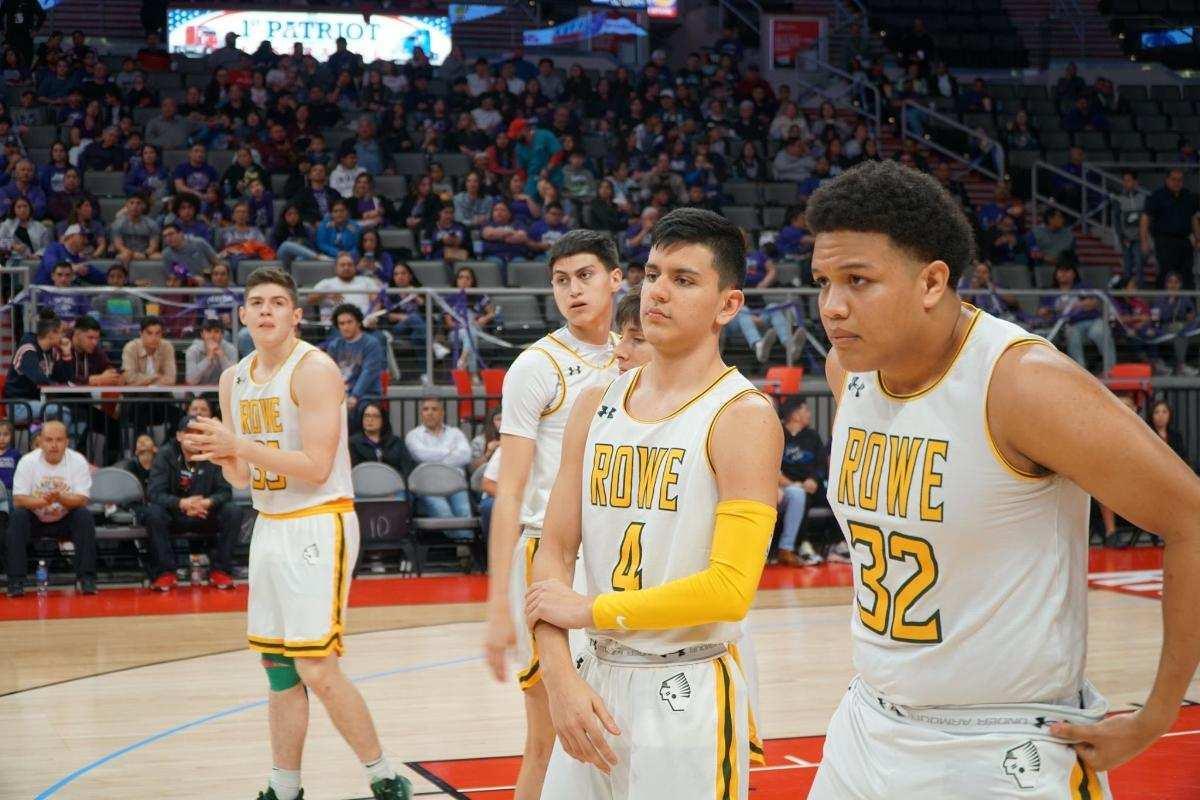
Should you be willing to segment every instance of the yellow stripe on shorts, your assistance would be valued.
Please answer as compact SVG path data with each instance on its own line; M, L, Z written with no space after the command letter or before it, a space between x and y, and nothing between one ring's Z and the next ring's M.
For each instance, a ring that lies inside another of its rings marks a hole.
M749 691L748 694L749 750L749 759L752 764L765 765L766 763L764 746L757 729L753 703L749 703ZM740 652L736 644L729 644L729 651L742 674L744 678L748 677L740 656Z
M717 710L716 719L716 771L715 794L716 800L733 800L738 797L738 780L735 714L735 698L730 674L724 656L713 660L715 679L715 690Z
M518 672L517 677L518 684L522 691L527 690L536 685L541 678L539 658L533 631L529 630L530 660L525 669ZM540 543L540 537L529 537L525 543L525 585L527 589L532 584L532 569L534 558Z
M1097 773L1078 757L1070 775L1070 794L1071 800L1103 800L1104 796L1103 789Z

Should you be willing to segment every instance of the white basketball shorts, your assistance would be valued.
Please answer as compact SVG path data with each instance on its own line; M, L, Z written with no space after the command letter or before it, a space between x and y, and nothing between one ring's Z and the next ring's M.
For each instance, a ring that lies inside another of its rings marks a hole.
M731 654L718 647L714 658L711 648L702 660L631 664L603 660L590 650L582 656L581 676L600 696L621 732L619 736L604 735L619 760L609 776L567 755L557 740L552 752L541 800L661 800L672 798L691 800L747 800L750 754L748 689L742 671Z
M509 607L515 632L517 669L516 680L523 691L532 687L541 679L540 664L536 651L536 646L524 613L526 592L531 582L533 560L540 542L540 530L530 533L527 528L521 534L514 549L511 564L509 584ZM580 630L571 630L568 634L570 650L573 658L577 658L586 645L586 635ZM582 561L578 559L574 575L573 588L577 593L586 594L586 578L583 573Z
M249 557L248 641L251 648L260 652L293 657L318 657L341 652L351 573L359 549L359 527L352 501L338 501L291 514L277 515L259 514L255 523Z
M898 708L881 700L857 677L841 702L829 724L822 761L808 800L894 800L901 798L975 798L1026 800L1112 800L1106 776L1084 766L1071 747L1049 736L1046 729L1052 721L1086 722L1083 711L1052 706L987 706L947 709ZM1097 695L1085 698L1089 707L1107 707Z

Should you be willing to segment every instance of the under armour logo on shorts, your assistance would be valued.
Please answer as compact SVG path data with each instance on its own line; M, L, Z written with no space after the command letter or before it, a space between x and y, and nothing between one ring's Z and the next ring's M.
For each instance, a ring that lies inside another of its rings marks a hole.
M319 552L316 544L314 542L304 549L302 555L308 564L316 564L319 557Z
M660 686L659 695L660 699L668 704L672 710L678 712L685 711L690 702L692 691L685 674L681 672L665 680Z
M603 404L597 416L601 419L613 419L615 415L616 407Z
M847 386L847 391L853 391L856 398L861 396L861 392L867 387L858 376L854 376Z
M582 366L577 365L573 365L567 367L567 376L574 376L578 375L582 373Z

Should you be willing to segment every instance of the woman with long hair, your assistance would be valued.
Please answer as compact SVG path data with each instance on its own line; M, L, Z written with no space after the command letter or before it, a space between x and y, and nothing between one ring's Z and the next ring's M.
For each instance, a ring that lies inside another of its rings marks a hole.
M50 233L44 224L33 218L32 206L26 198L18 196L12 203L8 217L0 226L0 251L13 254L25 258L40 256L42 252L50 243Z
M441 200L433 190L433 179L428 173L419 177L415 182L399 211L399 217L409 229L417 233L421 230L430 226L436 221L437 215L443 205Z
M315 245L315 233L312 227L303 220L299 206L291 201L284 209L273 231L271 242L276 251L277 257L285 268L289 268L294 259L316 259L320 257Z
M479 354L479 335L496 317L496 308L487 295L467 294L467 290L478 288L478 277L471 267L459 267L455 275L455 285L459 291L448 300L454 314L444 314L444 322L459 355L456 361L457 368L477 372L482 365L482 360Z
M1191 466L1191 462L1188 456L1186 444L1181 433L1174 424L1174 417L1173 410L1166 400L1160 399L1153 404L1150 420L1151 425L1157 435L1182 459Z
M49 155L49 162L40 167L38 177L39 183L46 195L63 190L63 176L66 171L73 168L69 160L68 146L61 141L56 141L51 144Z
M77 225L82 229L85 240L83 255L88 258L106 258L109 250L106 227L99 217L98 201L89 197L83 197L76 203L67 220L56 226L56 234L59 238L68 226Z
M395 212L388 198L376 194L374 177L365 172L358 175L355 179L349 204L351 218L357 222L361 228L375 228L387 225Z
M393 259L383 248L378 230L373 228L368 228L361 231L359 243L359 259L357 265L358 272L376 278L381 284L386 285L390 284L394 267Z
M378 401L367 401L360 410L361 430L350 437L348 443L352 465L370 462L380 462L390 466L402 475L407 475L416 465L403 440L393 433L388 416Z

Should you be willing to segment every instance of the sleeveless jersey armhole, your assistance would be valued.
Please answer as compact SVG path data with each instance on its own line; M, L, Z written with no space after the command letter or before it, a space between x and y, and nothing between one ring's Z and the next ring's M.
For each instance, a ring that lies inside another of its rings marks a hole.
M717 409L709 423L705 438L705 456L710 469L715 477L716 473L711 457L711 439L718 421L728 407L745 396L754 395L761 397L769 403L770 401L759 389L749 388L738 392L728 399Z
M983 412L983 423L984 431L991 453L999 464L1008 472L1016 478L1026 481L1042 481L1053 477L1054 473L1039 474L1027 472L1012 464L1004 455L994 438L991 430L988 412L988 404L990 393L990 389L996 366L1006 353L1018 347L1031 346L1051 346L1044 339L1036 337L1028 337L1015 339L1006 345L990 366L984 389Z
M296 370L304 359L313 353L318 351L317 348L313 348L300 355L293 366L288 380L289 386L289 393L293 402L299 407L299 402L295 392L294 385Z
M529 350L542 353L548 360L555 371L557 378L557 399L551 407L543 409L539 415L543 418L552 415L561 408L566 399L567 389L567 383L560 367L557 362L549 351L541 347L528 347Z

